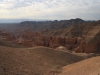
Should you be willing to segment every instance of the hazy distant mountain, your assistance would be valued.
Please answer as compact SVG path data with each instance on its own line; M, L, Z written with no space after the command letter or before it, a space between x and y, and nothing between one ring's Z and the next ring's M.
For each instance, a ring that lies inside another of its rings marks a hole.
M0 19L0 23L19 23L23 21L47 21L43 19Z
M1 17L0 22L1 23L18 23L26 21L53 21L53 20L41 19L2 19ZM91 21L89 22L94 21L98 21L96 20L83 20L86 21ZM73 18L72 20L74 20Z

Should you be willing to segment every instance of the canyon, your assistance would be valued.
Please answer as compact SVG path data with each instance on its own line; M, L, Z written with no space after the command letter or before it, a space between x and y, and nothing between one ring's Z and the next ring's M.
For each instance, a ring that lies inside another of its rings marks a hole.
M51 30L37 31L27 30L29 29L25 30L21 30L15 34L11 34L10 32L5 32L1 31L0 34L0 35L5 36L6 36L6 40L11 41L13 41L19 44L24 46L29 47L44 46L56 49L56 48L60 46L64 46L66 48L66 52L68 50L72 52L83 53L100 53L100 21L96 21L98 22L87 22L75 25L71 25L68 27L64 29L56 30ZM27 23L25 22L22 22L22 24L26 23L27 26ZM80 18L78 21L79 21L78 23L80 22ZM76 18L75 22L77 20Z
M100 65L99 61L100 57L100 21L85 21L81 19L77 18L77 19L66 20L56 21L58 20L52 21L41 22L31 21L27 21L19 23L7 24L0 24L0 75L70 75L93 75L99 75L100 73L100 68L99 70Z

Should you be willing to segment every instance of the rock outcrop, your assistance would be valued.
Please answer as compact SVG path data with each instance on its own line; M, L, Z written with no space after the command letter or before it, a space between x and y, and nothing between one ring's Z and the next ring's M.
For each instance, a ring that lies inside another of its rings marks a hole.
M90 42L82 41L79 46L75 49L75 52L80 52L84 53L82 52L87 53L94 53L98 52L98 51L100 48L99 49L100 42Z
M33 46L33 42L30 40L25 40L20 44L27 47L32 47Z
M82 52L87 53L93 53L97 52L100 48L99 49L100 42L98 41L93 41L92 43L90 39L90 41L86 41L85 38L77 37L72 37L74 38L70 37L65 37L51 36L47 36L40 32L25 31L23 31L22 33L21 31L20 37L16 39L18 41L15 41L21 45L28 47L40 46L44 46L54 48L56 48L60 46L64 46L67 50L74 51L78 53L84 53ZM13 36L9 36L8 40L9 38L9 40L13 40L16 38Z
M13 35L9 32L4 31L0 31L0 36L3 36L3 39L7 41L11 41L16 39L15 36L16 35Z

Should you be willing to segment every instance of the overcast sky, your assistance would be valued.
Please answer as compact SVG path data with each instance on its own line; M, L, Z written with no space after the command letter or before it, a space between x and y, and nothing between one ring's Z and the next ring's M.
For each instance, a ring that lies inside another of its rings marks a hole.
M57 20L64 19L80 18L81 18L85 20L99 20L100 18L100 0L0 0L0 18L4 18L17 19L23 19L21 18L25 19L23 18L28 19L50 19L48 20L52 19L50 20L59 19Z

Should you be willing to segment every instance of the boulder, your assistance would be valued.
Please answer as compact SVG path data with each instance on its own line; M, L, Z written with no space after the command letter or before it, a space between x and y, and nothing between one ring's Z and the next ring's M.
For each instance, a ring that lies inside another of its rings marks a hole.
M67 47L61 46L60 46L56 48L56 50L65 51L69 51L65 48Z

